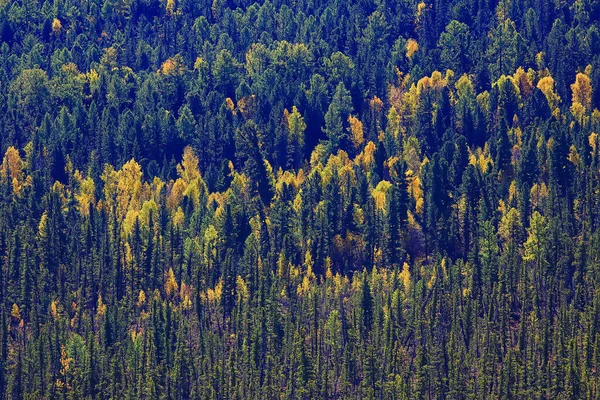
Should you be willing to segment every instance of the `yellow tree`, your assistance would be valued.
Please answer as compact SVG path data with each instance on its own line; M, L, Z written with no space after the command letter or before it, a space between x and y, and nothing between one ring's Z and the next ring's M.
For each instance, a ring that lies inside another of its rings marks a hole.
M194 207L198 207L200 200L201 192L207 193L207 188L199 170L199 162L198 158L193 151L191 147L187 146L184 150L182 161L177 167L179 177L171 186L167 200L167 207L172 210L176 210L183 198L188 197L192 202Z
M7 183L12 185L14 193L18 195L22 189L24 178L24 173L23 171L25 164L19 154L18 150L14 147L10 146L5 153L2 164L0 167L0 176L3 182Z
M575 83L571 84L572 94L572 100L571 113L581 122L583 122L585 115L591 111L592 105L592 90L591 81L588 75L584 73L577 73Z
M418 50L419 46L416 40L409 38L406 44L406 55L409 60L412 60L415 54Z
M186 146L184 151L181 164L177 166L177 171L180 177L188 184L195 179L200 177L199 166L199 159L195 154L190 146Z
M559 95L555 91L554 87L555 83L554 79L550 76L545 76L538 81L537 88L540 89L545 96L548 102L550 109L554 112L557 108L560 103L561 99Z
M591 108L592 90L591 81L588 75L584 73L577 73L575 83L571 84L572 94L572 103L579 103L585 107L588 112Z
M350 137L354 147L357 152L362 145L364 141L363 126L362 122L357 118L351 115L348 118L349 123Z
M78 203L78 207L81 215L89 216L90 206L95 204L95 184L92 178L88 177L84 179L79 171L76 170L75 177L79 185L79 189L77 194L75 194L75 198Z

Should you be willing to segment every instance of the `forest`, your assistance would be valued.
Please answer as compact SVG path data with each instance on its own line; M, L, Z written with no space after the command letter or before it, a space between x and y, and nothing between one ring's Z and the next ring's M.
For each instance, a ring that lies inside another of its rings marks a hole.
M0 0L0 399L165 399L600 399L600 0Z

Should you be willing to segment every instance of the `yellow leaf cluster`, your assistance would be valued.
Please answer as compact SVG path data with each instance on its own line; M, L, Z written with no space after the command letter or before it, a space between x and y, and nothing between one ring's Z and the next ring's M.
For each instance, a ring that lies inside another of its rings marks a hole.
M596 151L598 148L599 140L599 136L597 133L593 132L589 135L588 140L588 142L593 151Z
M362 166L365 173L368 173L372 168L375 162L374 156L376 149L376 145L371 141L369 141L362 151L355 159L355 163Z
M304 174L302 170L299 171L297 175L292 172L287 170L284 172L280 171L277 180L276 185L276 189L277 193L281 193L283 190L283 185L285 184L295 189L293 190L298 190L300 186L304 180Z
M350 125L350 134L351 140L356 150L361 147L364 141L363 126L361 121L357 118L351 115L347 118Z
M97 313L100 317L101 316L105 315L107 310L107 306L103 303L102 295L99 295L97 302Z
M545 76L538 81L537 88L540 89L545 96L551 109L554 110L559 104L561 100L559 95L555 92L554 87L555 83L554 79L550 76Z
M406 292L407 294L410 289L411 279L410 269L409 265L405 262L403 265L403 267L402 271L399 275L399 277L403 283L405 292Z
M62 29L62 24L60 20L56 18L54 18L52 24L52 29L54 33L59 33Z
M163 62L162 66L157 72L158 74L168 76L177 75L181 75L184 71L184 67L182 63L176 59L170 58Z
M485 174L492 168L493 162L489 153L489 149L486 143L486 147L482 150L480 147L470 154L469 159L469 163L474 166L478 168L481 172Z
M415 40L411 38L407 40L406 49L406 54L407 58L412 59L414 55L418 50L419 46L416 40Z
M378 97L377 96L373 96L373 97L369 102L370 109L377 113L379 113L383 110L384 106L384 104L382 100Z
M167 199L167 207L171 210L175 210L179 205L185 196L190 198L195 207L198 207L200 199L201 192L206 192L206 187L199 170L199 162L198 158L193 151L188 145L184 150L182 161L177 167L179 178L171 185Z
M195 179L200 177L199 166L199 159L195 154L190 146L186 146L184 150L181 164L177 166L177 171L180 177L187 183L189 183Z
M138 297L138 299L137 303L138 307L140 307L144 305L146 301L146 295L144 291L145 290L140 290Z
M23 186L24 176L23 170L25 166L24 162L21 158L18 151L14 146L10 146L5 153L2 164L0 167L0 178L4 181L12 184L14 192L18 195Z
M21 319L20 310L17 304L15 303L13 303L11 311L11 316L16 319Z
M430 77L426 76L420 79L417 83L416 88L416 93L418 98L422 92L428 90L435 90L439 91L440 90L447 85L447 79L442 76L441 72L435 70Z
M575 146L571 144L568 157L567 157L569 161L578 167L581 165L581 160L577 150Z
M47 238L48 232L48 228L47 223L48 225L48 220L47 211L44 211L40 219L40 221L38 225L38 233L39 237L43 239Z
M176 280L173 269L171 267L168 272L167 279L165 285L165 291L168 296L172 294L177 292L179 288L179 286Z
M94 180L90 177L83 179L78 170L75 175L79 182L79 190L75 197L78 203L78 207L81 215L87 216L89 215L90 205L95 205L95 185Z
M575 83L571 84L572 94L572 109L577 104L584 108L584 112L591 110L592 90L591 81L588 75L581 73L577 73Z
M175 10L175 0L167 0L166 5L166 11L167 15L173 15Z
M222 295L223 285L223 281L221 278L213 290L209 288L207 291L207 295L206 296L209 302L215 303L220 302Z
M516 71L512 78L513 82L518 89L521 94L526 97L529 97L533 91L534 86L533 85L533 79L535 72L531 69L528 73L520 66Z
M417 4L417 17L420 17L423 13L427 6L424 1Z

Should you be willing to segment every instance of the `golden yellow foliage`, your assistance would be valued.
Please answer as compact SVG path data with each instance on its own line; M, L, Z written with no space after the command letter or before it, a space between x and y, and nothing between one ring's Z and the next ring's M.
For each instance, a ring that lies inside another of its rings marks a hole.
M99 295L97 302L97 312L98 316L103 316L105 315L107 310L107 306L103 303L102 295Z
M312 153L311 152L310 163L311 166L314 170L319 164L323 164L325 160L324 160L327 154L328 154L326 146L322 143L319 143L314 149Z
M177 167L177 171L180 177L187 183L189 183L193 180L201 176L198 165L199 165L199 160L190 146L186 146L183 153L182 162Z
M540 89L545 96L551 109L553 110L557 107L561 100L559 95L555 92L554 87L555 83L554 79L550 76L545 76L538 81L537 88Z
M411 279L410 269L409 265L405 262L403 265L403 267L402 271L399 275L399 277L403 283L405 292L406 292L407 294L410 289Z
M297 175L290 171L286 171L284 172L280 172L276 182L276 193L281 194L283 190L284 184L292 188L297 191L304 180L304 176L301 169Z
M589 135L588 140L588 142L593 151L592 153L598 149L599 140L599 136L597 133L593 132Z
M411 38L409 38L406 45L406 55L411 61L414 55L418 50L419 48L417 41Z
M176 58L169 58L163 62L162 67L156 72L160 75L170 76L173 75L179 75L183 74L184 70L184 65Z
M312 256L309 249L305 254L305 260L304 262L305 272L302 283L297 287L297 294L303 296L301 295L306 295L310 293L310 290L313 285L311 284L317 279L313 271L313 266L314 264Z
M11 316L16 319L21 319L20 310L17 304L15 303L13 303L11 311Z
M175 0L167 0L166 5L166 11L167 15L173 15L175 10Z
M130 207L139 209L140 203L140 196L142 188L142 173L141 166L133 159L123 165L123 166L119 172L119 179L117 185L117 196L118 206L121 212L121 215L124 215L126 210Z
M48 228L47 223L48 225L48 220L47 211L44 211L40 219L40 221L38 225L38 234L40 238L44 239L47 237L48 233Z
M441 72L435 70L430 77L426 76L422 78L417 82L416 89L416 97L418 98L424 90L425 91L430 90L434 90L438 91L447 85L447 81L445 77L442 76Z
M52 29L54 33L59 33L62 29L62 24L60 20L56 18L54 18L52 24Z
M238 100L237 104L237 108L242 116L246 119L252 118L255 108L256 98L255 94L250 96L246 96Z
M473 165L479 169L484 174L488 172L493 164L493 162L489 153L489 149L486 143L486 147L482 150L481 148L477 148L475 151L470 153L469 160L469 164Z
M303 296L309 293L310 285L310 281L308 277L304 276L301 284L298 285L297 289L297 293L299 296Z
M519 67L513 76L513 82L520 92L523 97L529 97L533 91L533 87L532 76L526 72L522 67Z
M214 289L210 289L210 287L207 291L207 295L206 295L209 302L213 302L214 303L220 302L222 296L223 286L223 281L221 278L216 285Z
M228 97L228 98L225 99L225 105L227 109L231 111L232 114L235 114L235 105L232 99Z
M409 180L409 187L408 185L409 194L412 196L416 203L416 207L415 211L417 214L421 214L424 200L423 198L424 194L422 184L420 177L416 175L411 174L408 176Z
M144 291L145 290L140 290L138 295L138 299L137 303L138 307L140 307L144 305L146 301L146 295Z
M576 117L577 121L578 121L583 124L583 122L587 119L586 116L586 107L582 104L578 102L574 102L571 107L570 110L572 114Z
M475 97L475 90L473 85L468 75L464 74L456 81L455 86L457 92L458 97Z
M600 125L600 110L596 108L594 108L594 110L592 112L592 117L591 115L592 121L595 127Z
M141 166L133 159L123 165L122 170L116 171L111 166L107 165L101 177L104 183L105 206L110 215L114 215L118 222L123 221L123 234L127 234L131 229L136 218L144 197L150 197L149 191L150 187L142 184L142 175Z
M186 182L182 179L177 179L172 185L170 189L169 194L167 198L167 209L173 210L178 207L182 200L185 192L187 188Z
M591 111L592 90L591 81L588 75L581 73L577 73L575 83L571 84L572 94L572 98L573 108L577 102L587 111Z
M194 63L194 70L198 70L207 65L207 62L201 57L197 57Z
M58 308L56 300L53 300L51 303L50 308L50 312L53 318L56 319L59 315Z
M363 129L363 125L361 121L357 118L351 115L347 118L350 125L350 134L351 140L355 148L356 149L360 148L364 141Z
M398 172L396 167L395 166L396 164L401 162L401 158L397 156L392 156L394 157L390 157L387 161L387 164L390 171L390 177L395 181L408 178L408 176L413 174L407 174L409 173L405 172L404 176L398 176Z
M384 106L384 104L382 100L376 96L372 96L374 97L369 101L369 105L371 109L372 110L377 113L379 113L383 110Z
M376 150L376 145L371 141L369 141L362 151L355 159L355 163L362 166L366 174L371 170L374 165L375 161L374 155Z
M0 178L6 182L12 183L15 194L19 195L24 179L24 174L23 170L25 166L24 162L21 158L18 151L14 146L10 146L5 153L2 164L0 167Z
M177 292L179 288L179 286L176 280L173 269L171 267L168 272L167 279L165 285L165 291L168 296L172 294Z
M90 205L95 205L95 185L94 181L91 177L87 177L87 178L79 180L79 192L75 196L77 201L80 214L85 216L89 216Z

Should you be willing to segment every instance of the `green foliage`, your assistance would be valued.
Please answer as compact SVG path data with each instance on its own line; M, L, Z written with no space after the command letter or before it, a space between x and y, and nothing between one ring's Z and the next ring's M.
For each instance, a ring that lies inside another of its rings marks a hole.
M35 2L0 2L0 398L5 399L205 399L336 398L395 399L600 398L600 111L600 40L597 2L414 0L382 1L169 1Z

